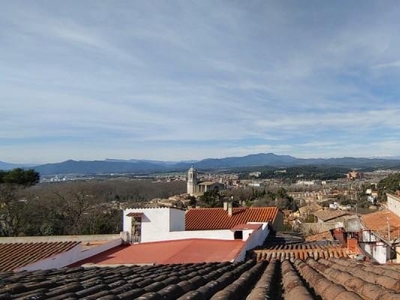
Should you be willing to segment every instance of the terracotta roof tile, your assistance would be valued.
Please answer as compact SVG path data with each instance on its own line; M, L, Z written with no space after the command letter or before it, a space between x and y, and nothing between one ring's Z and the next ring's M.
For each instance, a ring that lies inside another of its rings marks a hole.
M278 295L280 299L323 299L330 300L343 299L350 300L373 299L399 299L400 288L398 282L400 271L393 265L374 265L368 262L358 262L347 259L337 259L313 258L288 260L286 255L268 260L256 263L252 260L239 263L205 263L108 267L76 268L15 273L0 273L0 294L9 299L65 299L69 298L74 299L82 298L89 299L222 299L275 299Z
M258 247L250 252L252 257L254 257L257 261L264 260L270 260L271 258L290 259L292 262L296 259L306 259L310 257L316 259L323 258L327 259L331 257L348 257L349 255L348 250L339 241L327 240L321 240L309 242L299 242L298 237L277 233L276 235L270 234L263 246Z
M345 211L337 210L320 210L312 213L319 219L325 222L328 221L332 220L336 218L342 217L348 215L352 215L353 213Z
M187 263L230 261L237 256L244 245L244 242L240 240L225 240L203 239L187 239L181 240L143 243L117 247L85 260L73 265L76 266L87 264L107 265L110 264L148 264Z
M142 212L131 212L126 215L129 217L140 217L144 215L144 213Z
M331 232L330 231L326 231L324 232L323 232L312 235L306 237L306 241L315 241L328 240L332 241L334 240Z
M27 243L0 243L0 271L11 271L36 262L54 255L68 251L80 244L80 242L77 242L49 242Z
M185 224L186 230L215 230L230 229L239 224L245 224L249 222L273 222L278 214L279 209L275 207L241 207L239 208L233 208L233 212L232 217L228 215L227 211L222 208L201 208L188 210L185 217Z
M366 214L361 217L364 224L368 229L375 231L383 237L387 238L388 221L390 226L390 233L391 239L400 238L400 219L397 215L392 212L388 210L382 210L374 213Z

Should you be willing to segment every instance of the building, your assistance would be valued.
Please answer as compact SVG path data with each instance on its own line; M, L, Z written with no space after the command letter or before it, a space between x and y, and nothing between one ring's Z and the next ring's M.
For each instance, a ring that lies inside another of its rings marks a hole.
M275 230L279 230L283 229L283 223L284 215L282 211L275 207L232 207L232 202L224 202L224 208L203 208L191 209L187 211L185 221L185 228L190 231L205 230L217 230L230 229L240 224L255 223L268 223L270 227Z
M219 191L224 189L224 185L218 182L210 181L204 181L202 182L199 180L197 171L193 166L188 170L187 181L187 193L190 195L200 195L206 192L210 191L215 190Z
M349 212L338 210L319 210L319 211L312 212L318 223L342 223L341 226L336 226L339 227L343 227L343 223L344 219L343 217L348 216L353 214Z
M347 179L350 180L360 179L363 178L363 173L359 172L352 170L354 171L352 171L348 173L347 174Z
M111 255L106 254L96 258L86 260L85 263L113 263L118 264L125 259L131 263L176 263L206 261L222 261L240 261L244 259L247 251L263 243L273 227L283 222L282 212L275 208L232 208L230 203L225 202L225 209L191 209L187 211L175 208L147 208L125 209L123 217L123 227L125 238L131 245L127 248L121 247ZM157 258L152 249L158 249L164 254ZM195 255L186 254L188 248L193 248ZM108 259L111 257L123 257L120 259Z
M65 267L103 252L121 245L123 241L120 234L112 234L110 235L97 235L75 236L49 236L27 237L4 237L0 238L0 272L13 271L29 271L41 269L42 270Z

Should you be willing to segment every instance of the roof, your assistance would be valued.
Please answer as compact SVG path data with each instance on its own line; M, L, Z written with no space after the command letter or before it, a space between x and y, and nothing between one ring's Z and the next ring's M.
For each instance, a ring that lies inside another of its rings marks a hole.
M279 209L275 207L242 207L238 208L233 208L233 212L232 217L228 215L227 211L222 208L197 208L188 210L185 216L185 226L186 230L213 230L230 229L239 224L245 224L249 222L274 222L275 219L279 211Z
M345 211L337 210L321 210L313 213L313 215L317 217L319 219L325 222L347 215L352 214L350 213Z
M287 234L279 233L269 235L266 240L263 246L259 247L251 251L251 255L257 260L269 260L273 258L277 258L282 260L289 259L292 261L296 259L306 259L310 257L317 259L322 258L326 259L332 257L348 257L348 253L347 248L344 248L339 241L327 240L322 240L306 242L301 238Z
M307 236L306 239L306 241L314 241L329 240L333 241L333 237L331 231L325 231L323 232Z
M125 216L132 217L141 217L145 214L142 212L131 212L129 213Z
M388 222L390 226L391 239L394 239L400 237L399 230L400 232L400 218L395 214L389 210L380 211L368 214L362 215L361 218L366 228L372 230L380 234L383 238L387 238Z
M323 207L322 206L315 202L310 202L306 205L301 207L297 210L301 213L305 213L319 210Z
M320 241L316 242L308 242L301 244L294 244L282 246L273 246L268 249L257 249L252 251L252 255L257 261L262 260L269 260L275 258L282 259L280 260L288 259L292 260L299 259L306 259L310 257L315 259L322 258L327 259L331 257L339 258L348 257L349 254L347 248L343 248L339 242L335 241Z
M219 182L211 181L202 181L204 182L199 182L198 185L202 185L207 186L216 184L220 184Z
M225 240L203 239L186 239L184 240L179 240L156 242L151 242L121 246L114 248L75 264L74 265L92 264L101 265L124 264L160 264L183 263L215 262L224 261L231 261L237 256L244 245L243 240Z
M357 262L346 259L310 259L304 260L276 260L255 262L251 260L240 263L209 263L162 265L105 267L99 268L67 268L52 270L0 274L1 285L0 294L10 298L39 299L75 299L79 298L94 299L236 299L239 294L241 299L273 299L278 295L285 299L306 300L304 299L349 300L374 299L399 299L399 285L398 280L400 273L397 267L389 265L376 265L366 262Z
M11 271L28 265L53 256L70 250L80 244L80 242L74 241L68 242L47 242L25 243L0 243L0 272Z

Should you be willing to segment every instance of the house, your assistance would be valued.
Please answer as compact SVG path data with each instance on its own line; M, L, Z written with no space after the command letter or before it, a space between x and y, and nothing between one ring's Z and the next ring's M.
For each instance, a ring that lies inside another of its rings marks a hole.
M191 209L187 211L185 219L185 229L189 231L204 230L215 230L230 229L240 224L255 223L267 223L275 230L283 230L283 225L284 215L282 211L275 207L232 207L232 203L226 201L223 208L201 208Z
M4 237L0 238L0 272L11 271L25 271L41 269L48 269L65 267L79 261L121 245L123 243L120 234L114 235L98 235L76 236L54 236L32 237Z
M343 219L344 216L353 215L352 213L346 211L336 210L320 210L313 213L318 223L339 223L337 222L343 223ZM342 225L339 227L343 227L343 224Z
M362 233L361 241L360 245L364 251L380 263L384 264L388 260L395 257L395 256L400 257L395 250L395 248L398 244L400 240L400 217L388 209L368 214L362 216L362 222L364 226Z
M363 173L359 172L352 170L354 171L352 171L348 173L347 174L347 179L350 180L360 179L364 177Z
M211 181L207 181L201 182L198 178L198 174L196 169L192 166L188 171L187 178L187 194L192 195L190 196L196 195L200 195L210 191L216 190L219 191L224 189L225 188L224 184L217 182Z
M276 208L233 208L231 203L225 202L225 209L191 209L187 211L175 208L145 208L125 209L123 219L123 228L126 239L131 244L128 250L122 247L110 256L131 257L128 261L132 263L148 263L149 259L153 263L189 262L208 261L212 259L234 261L242 261L245 257L246 251L262 244L273 227L283 223L283 213ZM149 248L159 249L170 258L176 256L177 260L157 258ZM196 249L196 257L187 255L187 251L181 247L185 243L187 249L191 248ZM86 260L85 263L106 263L107 259L98 258L94 260ZM133 253L144 253L139 255ZM211 253L210 249L215 249ZM113 263L117 263L117 258Z
M387 206L388 210L389 210L399 217L400 217L400 196L388 193L387 196Z

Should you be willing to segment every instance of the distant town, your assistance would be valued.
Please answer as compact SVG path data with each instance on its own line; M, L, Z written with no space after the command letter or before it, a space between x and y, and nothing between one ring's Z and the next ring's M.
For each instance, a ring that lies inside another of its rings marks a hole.
M329 281L333 278L316 270L337 270L345 267L350 277L357 276L363 285L371 283L366 275L372 263L384 265L392 272L398 272L394 264L400 261L398 249L400 241L400 169L360 168L351 169L343 166L311 166L278 167L264 166L226 169L202 170L192 166L185 171L143 174L121 173L41 175L33 169L17 168L0 172L0 271L7 285L4 291L17 297L40 295L45 299L54 297L97 298L106 297L151 299L155 295L169 299L189 299L191 295L201 293L203 299L230 299L245 277L247 289L240 292L249 297L259 293L266 297L278 291L286 300L297 294L283 274L292 273L305 295L325 295L319 285L314 285L311 275L345 292L345 299L368 299L369 295L361 286L352 289L347 280ZM392 286L381 286L379 292L394 296ZM98 283L89 287L85 282L92 275ZM266 277L273 290L256 288L265 283ZM68 286L63 281L72 273L76 273ZM229 278L225 275L228 269L238 274ZM39 282L41 272L45 272L47 281ZM180 276L170 275L176 273L174 265L179 266ZM128 281L127 273L134 277L135 283ZM149 277L140 274L154 274L160 275ZM222 282L214 287L214 280ZM377 266L372 272L380 272Z

